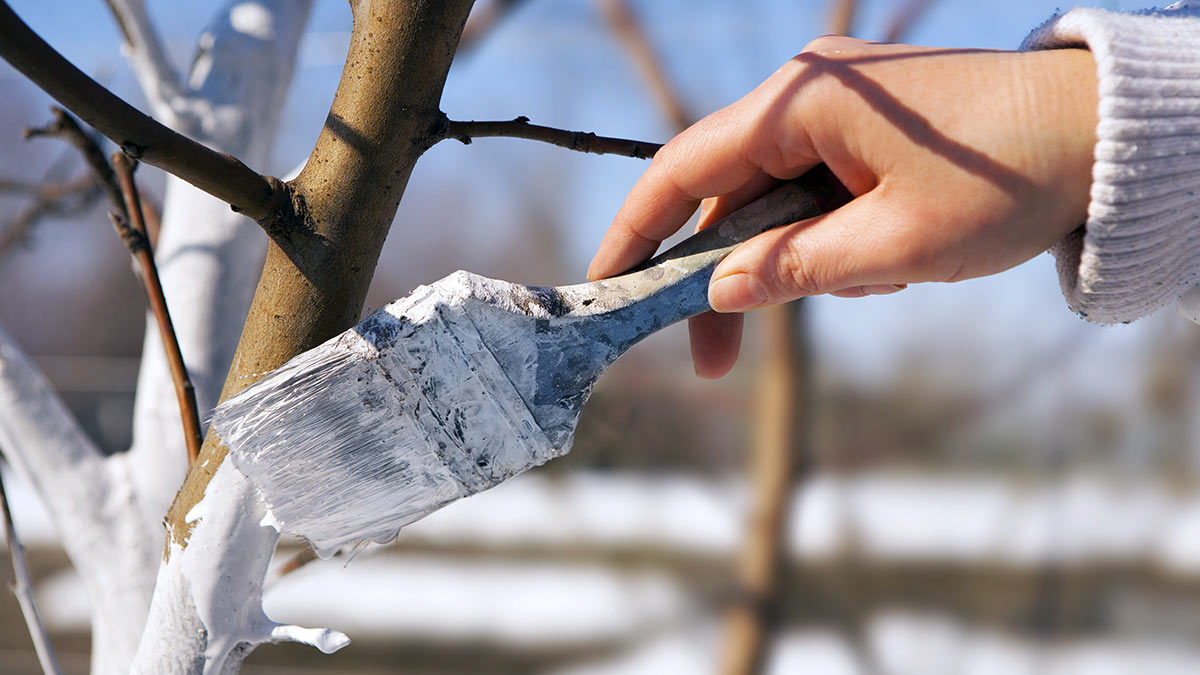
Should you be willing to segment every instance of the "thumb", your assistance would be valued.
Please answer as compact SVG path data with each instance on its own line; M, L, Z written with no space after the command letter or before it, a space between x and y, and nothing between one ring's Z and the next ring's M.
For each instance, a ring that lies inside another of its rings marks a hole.
M717 312L739 312L765 305L785 302L801 297L861 286L897 284L918 280L911 264L918 257L905 252L913 249L913 243L903 236L894 205L885 204L876 188L832 212L763 233L738 246L714 271L709 288L709 303Z

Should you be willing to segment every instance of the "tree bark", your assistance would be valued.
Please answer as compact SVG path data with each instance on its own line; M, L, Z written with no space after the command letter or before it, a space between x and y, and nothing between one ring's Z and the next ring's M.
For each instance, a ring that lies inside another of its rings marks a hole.
M325 125L304 170L289 185L290 202L280 217L266 224L273 239L222 396L230 396L295 355L350 327L358 318L379 253L415 161L439 136L441 93L471 1L463 0L429 3L393 0L353 1L354 24L346 67ZM232 673L255 644L285 639L310 642L324 649L338 648L344 638L334 633L273 624L261 612L261 587L278 532L262 522L266 513L256 492L225 459L226 450L212 431L167 516L168 541L144 637L135 662L135 672Z

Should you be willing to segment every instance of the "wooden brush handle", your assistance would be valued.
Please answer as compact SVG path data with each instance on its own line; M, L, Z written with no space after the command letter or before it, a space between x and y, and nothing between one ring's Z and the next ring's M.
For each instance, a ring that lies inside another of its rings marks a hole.
M613 348L610 360L650 334L668 325L708 310L707 288L716 265L741 243L770 229L792 224L833 210L848 202L853 197L825 165L821 165L738 210L623 275L595 282L552 289L560 306L573 317L587 321L589 334Z

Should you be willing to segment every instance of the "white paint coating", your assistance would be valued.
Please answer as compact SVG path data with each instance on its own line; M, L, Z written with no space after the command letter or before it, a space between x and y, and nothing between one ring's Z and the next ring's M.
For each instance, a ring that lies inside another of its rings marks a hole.
M284 532L305 537L323 558L342 547L365 540L382 543L394 539L400 528L450 502L488 488L564 452L552 446L502 368L482 340L463 303L480 292L479 283L501 284L458 272L376 312L357 327L294 359L218 409L212 418L236 465L259 487Z
M1177 309L1180 315L1194 323L1200 324L1200 286L1196 286L1187 290L1177 302Z
M183 475L185 460L176 399L156 328L147 331L134 418L135 442L131 451L103 458L79 429L56 395L5 335L0 337L0 437L16 471L41 495L93 606L91 672L95 675L128 673L136 649L140 663L156 663L142 672L201 672L204 630L194 612L193 589L177 568L159 568L163 536L161 518ZM228 14L236 3L226 3L201 41L202 66L208 69L189 89L169 65L141 0L113 0L109 3L131 35L126 52L156 117L177 130L257 167L266 163L310 1L306 0L262 0L257 6L271 14L275 39L268 42L232 29ZM170 178L164 203L163 230L156 253L165 293L202 410L212 406L229 364L256 278L264 245L262 232L220 203ZM210 567L221 567L226 548L273 546L274 538L249 529L208 552ZM154 613L154 624L142 635L153 590L155 604L170 610Z
M266 510L253 487L228 461L219 466L200 501L189 512L186 519L191 528L186 549L171 541L168 562L160 569L158 589L186 589L186 592L155 593L144 639L151 644L200 643L201 665L184 669L204 673L233 673L254 645L287 640L310 644L329 654L349 643L349 638L338 631L284 625L270 620L262 609L262 586L278 533L271 526L262 524ZM160 650L140 650L132 672L137 673L174 672L178 665L178 655ZM193 616L195 621L181 624L164 617Z
M94 612L92 626L97 648L93 652L92 673L124 673L136 648L150 598L152 576L158 553L141 521L139 498L124 462L103 458L46 380L4 330L0 329L0 445L15 472L32 486L48 510L65 549L81 577Z
M229 17L232 28L237 31L264 41L274 39L275 34L272 14L260 4L255 2L245 2L233 7L230 11Z

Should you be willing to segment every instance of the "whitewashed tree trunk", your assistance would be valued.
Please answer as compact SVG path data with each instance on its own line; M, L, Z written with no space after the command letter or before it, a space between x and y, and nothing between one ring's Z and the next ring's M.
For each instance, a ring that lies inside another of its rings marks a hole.
M133 445L129 452L105 458L84 434L38 370L0 330L0 444L16 470L35 487L51 514L68 555L84 583L93 608L93 674L128 673L136 651L136 672L235 672L249 643L285 639L315 642L327 649L338 646L339 637L270 625L261 610L261 585L275 541L275 530L258 526L263 514L255 494L233 476L214 482L188 550L160 565L163 549L162 518L185 473L186 458L178 408L159 335L152 322L147 327L135 409ZM202 36L187 80L177 82L140 0L109 0L129 40L125 51L156 116L177 130L262 170L268 159L311 0L245 0L226 3ZM266 239L257 225L180 180L169 177L164 203L163 226L156 254L162 282L202 415L213 407L231 360L260 269Z

